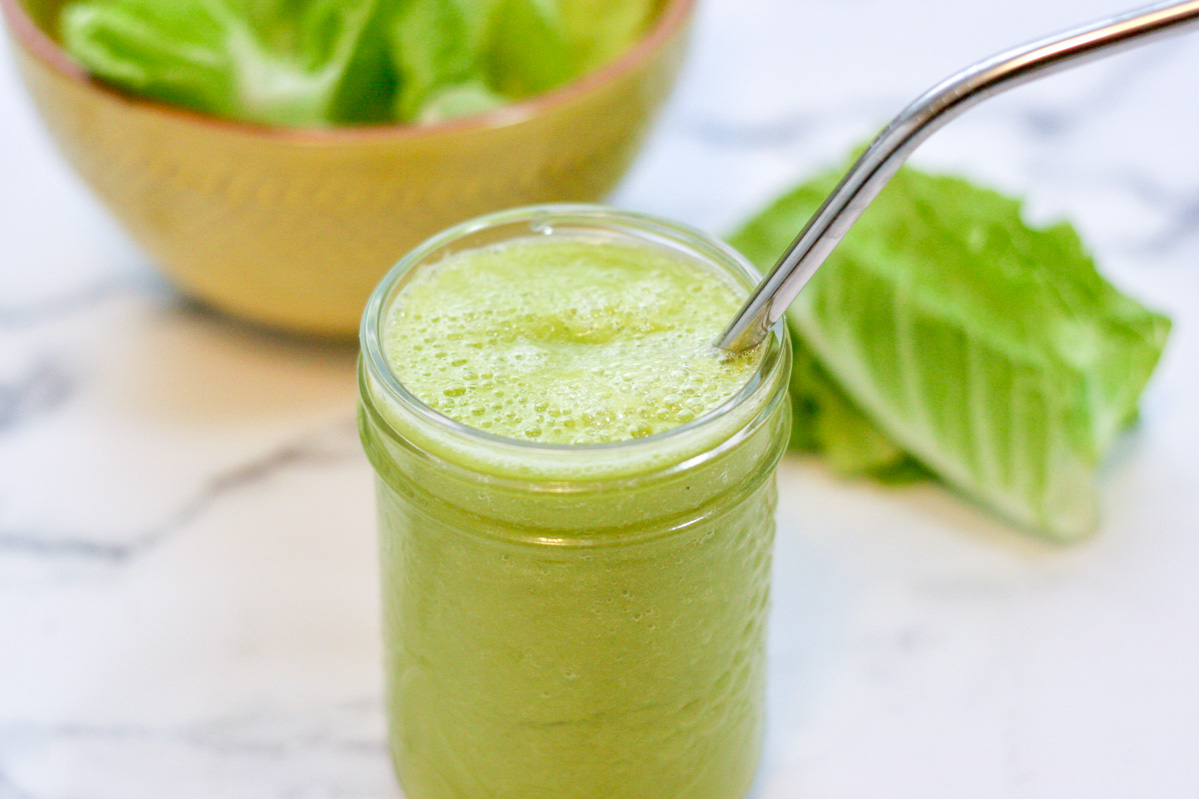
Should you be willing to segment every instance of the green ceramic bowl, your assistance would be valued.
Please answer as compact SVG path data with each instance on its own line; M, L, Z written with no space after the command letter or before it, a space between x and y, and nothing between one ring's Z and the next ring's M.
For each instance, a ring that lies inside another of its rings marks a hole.
M188 293L230 313L271 326L324 335L353 335L371 288L404 253L429 236L463 220L508 207L562 201L592 202L603 198L625 172L678 73L696 0L664 0L655 24L639 43L614 63L563 88L484 115L428 126L399 125L290 131L236 123L129 96L90 79L51 37L63 0L0 0L16 49L19 69L43 119L65 157L157 264Z

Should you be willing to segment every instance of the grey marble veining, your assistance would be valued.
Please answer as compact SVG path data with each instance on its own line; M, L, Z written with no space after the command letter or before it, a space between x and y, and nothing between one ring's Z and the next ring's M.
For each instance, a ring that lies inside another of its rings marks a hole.
M166 286L60 161L42 132L0 49L0 383L0 799L398 798L386 753L378 636L372 477L354 433L355 352L257 332L192 306ZM1199 795L1199 587L1199 413L1199 147L1199 37L1119 56L988 102L947 127L916 154L918 165L972 176L1026 197L1029 219L1075 221L1105 274L1176 320L1172 341L1136 428L1103 470L1104 526L1093 541L1057 548L1024 537L935 485L894 488L837 480L818 464L789 457L782 466L770 661L770 727L756 799L896 796L1049 799L1064 797L1186 799ZM1117 0L1016 0L998 5L929 0L703 0L690 61L675 97L614 202L724 233L799 178L839 164L922 89L986 52L1122 8Z
M263 481L271 480L284 470L301 468L318 470L330 464L342 464L349 460L361 460L355 422L351 418L326 430L299 438L211 477L190 496L186 497L162 519L122 536L122 540L113 542L86 532L39 530L11 531L0 530L0 557L6 555L87 560L118 566L154 548L189 526L229 494L250 490ZM4 390L0 385L0 431L4 421ZM42 391L64 391L58 383ZM47 398L38 406L44 408Z

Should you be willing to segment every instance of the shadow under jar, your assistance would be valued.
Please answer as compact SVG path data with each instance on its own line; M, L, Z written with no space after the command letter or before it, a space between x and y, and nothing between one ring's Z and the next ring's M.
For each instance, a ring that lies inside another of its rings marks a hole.
M775 325L749 382L723 405L687 424L644 438L607 444L549 445L493 436L442 416L408 392L389 367L382 343L389 307L415 274L454 253L533 235L605 237L662 246L726 276L746 294L759 276L746 261L715 239L673 223L594 207L552 206L500 213L454 228L411 252L386 277L369 302L362 326L360 432L377 480L390 743L400 779L410 799L494 797L498 799L740 799L750 787L759 760L763 723L765 632L776 497L774 473L787 441L790 347L784 326Z

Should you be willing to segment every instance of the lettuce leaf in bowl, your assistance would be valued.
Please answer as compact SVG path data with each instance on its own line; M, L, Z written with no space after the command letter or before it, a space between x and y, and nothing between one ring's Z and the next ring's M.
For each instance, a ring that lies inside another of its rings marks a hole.
M556 88L620 55L646 30L658 5L654 0L409 0L398 4L392 53L402 80L396 103L397 120L437 121L480 111Z
M499 105L553 89L615 58L644 33L659 5L655 0L73 0L63 10L60 26L64 47L96 77L136 94L232 119L279 126L308 127L400 121L434 121L483 112Z
M506 101L545 91L570 79L579 67L567 39L558 3L553 0L410 0L400 6L395 26L394 57L403 81L397 104L397 118L431 121L487 110Z
M586 72L601 66L619 55L648 28L655 14L663 4L660 0L558 0L560 16L567 40L571 42L579 72Z
M1076 539L1096 525L1095 470L1135 411L1138 400L1159 359L1170 328L1169 320L1120 293L1100 276L1073 228L1065 223L1037 229L1023 222L1020 202L956 178L928 175L907 167L894 178L797 299L788 314L801 359L811 359L825 388L807 378L805 396L831 395L837 402L809 403L816 412L798 416L799 437L836 458L838 450L865 453L842 462L852 471L906 469L901 451L971 497L1017 523L1056 539ZM831 172L797 188L749 222L731 241L756 263L768 269L835 185L840 175Z
M312 126L387 120L395 81L380 15L384 10L382 0L79 0L65 7L60 25L64 45L95 76L133 92L166 102L243 121L286 126Z

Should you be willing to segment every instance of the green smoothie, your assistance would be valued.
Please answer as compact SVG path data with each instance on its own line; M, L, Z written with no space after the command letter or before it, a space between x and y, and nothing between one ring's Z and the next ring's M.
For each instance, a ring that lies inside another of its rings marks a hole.
M461 253L417 274L392 304L382 343L390 368L403 385L428 406L465 425L505 437L563 444L598 444L640 438L671 429L707 413L736 393L754 372L761 353L725 358L711 345L742 302L736 285L728 278L658 247L629 242L580 239L528 238Z
M511 212L443 236L407 257L377 291L364 322L361 431L378 478L391 751L410 799L740 799L753 779L761 736L764 638L774 506L773 472L787 439L787 340L779 329L759 351L727 358L710 346L746 295L752 269L710 239L668 224L593 208Z

